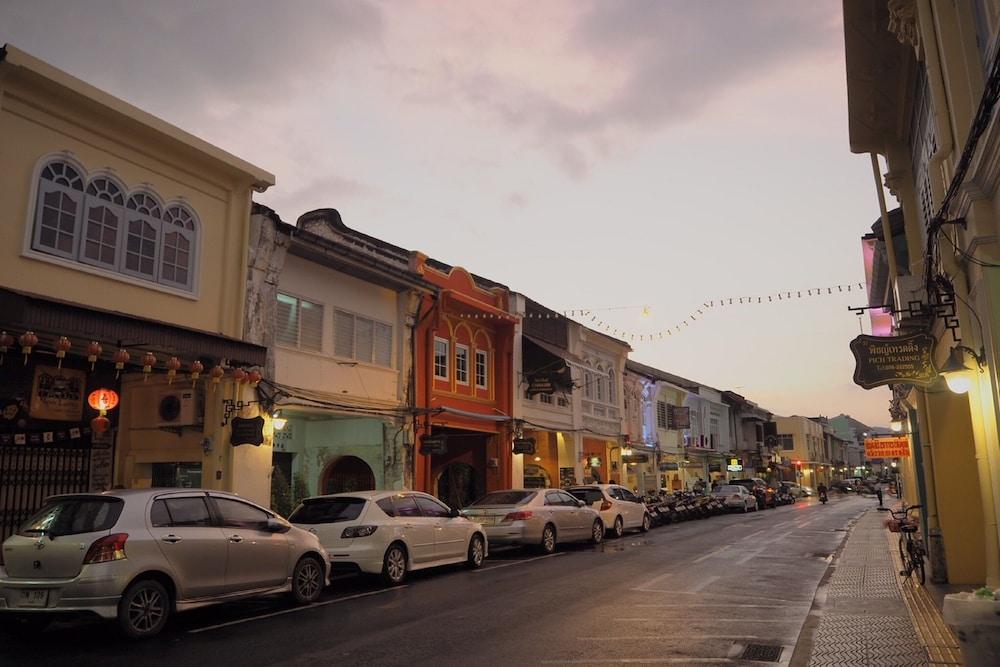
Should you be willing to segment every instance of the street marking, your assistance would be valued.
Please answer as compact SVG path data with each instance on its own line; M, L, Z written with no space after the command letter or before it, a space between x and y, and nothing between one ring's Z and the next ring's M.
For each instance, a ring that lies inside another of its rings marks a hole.
M762 529L749 534L741 538L740 541L744 541L761 534L765 532L770 529Z
M685 617L672 620L690 620L696 622L710 622L721 621L732 622L736 621L750 623L769 623L773 624L780 623L798 623L802 622L798 618L773 620L774 619L754 619L732 618L719 618L715 617L707 619L691 619ZM616 618L615 622L637 622L648 621L661 622L665 619L659 616L655 618L641 617L630 618L626 617ZM688 637L685 634L684 638Z
M727 658L708 658L684 657L682 658L614 658L592 659L552 660L542 660L540 664L675 664L679 663L684 664L732 664L735 660Z
M283 615L291 613L304 611L356 599L392 592L408 587L408 585L403 585L381 590L362 593L317 603L273 612L194 629L187 632L190 634L195 634L226 627Z
M543 559L566 555L565 551L564 552L555 553L517 561L504 563L504 564L491 567L485 567L477 570L473 570L474 573L482 573L494 570L526 563Z
M651 635L637 635L629 636L615 635L604 637L589 636L585 637L578 637L577 641L604 641L620 639L623 640L657 640L674 641L678 639L689 640L722 639L759 639L762 637L755 635L688 635L686 634L682 637L672 637L661 634Z
M691 608L706 607L722 607L745 608L783 608L788 605L769 605L747 604L717 603L691 604L681 603L683 606L677 603L672 604L644 604L632 605L637 608L657 608L687 610ZM803 606L808 603L802 602Z
M719 579L721 577L716 575L704 578L701 582L696 585L695 587L691 588L689 592L696 593L701 591L705 588Z
M644 587L648 587L665 579L671 576L675 573L673 572L667 572L667 573L654 577L648 580L641 585ZM635 590L641 590L639 589L632 589Z
M728 544L704 555L698 558L693 561L695 563L699 563L724 551L728 550L733 544Z
M629 589L635 592L665 593L672 595L697 595L700 597L719 597L728 598L732 596L729 593L723 594L687 591L641 588L643 587ZM813 599L797 599L766 597L754 594L754 599L765 601L769 601L796 604L812 604ZM686 603L678 603L681 605L687 606Z

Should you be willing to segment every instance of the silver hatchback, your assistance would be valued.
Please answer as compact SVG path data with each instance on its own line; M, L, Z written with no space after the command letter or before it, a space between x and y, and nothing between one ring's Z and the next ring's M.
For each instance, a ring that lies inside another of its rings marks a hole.
M0 571L0 622L22 622L39 627L58 614L82 612L117 621L122 633L133 638L151 637L161 631L171 613L245 597L289 591L298 603L312 603L320 596L328 578L328 557L315 535L294 527L268 510L230 493L191 489L150 489L54 496L13 535L3 543Z
M482 525L491 545L522 545L537 546L544 554L553 553L558 543L574 541L590 541L596 545L604 539L605 526L598 512L588 507L568 493L559 489L513 489L491 492L475 501L462 510L462 514Z

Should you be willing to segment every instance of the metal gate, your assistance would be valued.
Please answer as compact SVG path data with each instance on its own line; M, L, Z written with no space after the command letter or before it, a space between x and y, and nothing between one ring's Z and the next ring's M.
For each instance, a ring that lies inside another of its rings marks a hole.
M12 534L32 513L40 508L45 498L53 494L87 492L89 488L91 445L87 438L54 444L30 445L0 445L0 543Z

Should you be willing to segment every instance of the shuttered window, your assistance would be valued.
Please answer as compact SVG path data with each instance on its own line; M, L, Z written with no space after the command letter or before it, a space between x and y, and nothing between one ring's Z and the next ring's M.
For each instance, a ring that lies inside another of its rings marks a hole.
M392 367L392 326L342 310L336 309L334 313L334 348L336 356L347 358L362 362L388 367Z
M664 401L657 401L657 426L661 429L668 429L667 405Z
M323 336L323 305L279 293L277 299L276 320L275 324L276 342L282 345L313 351L321 351Z

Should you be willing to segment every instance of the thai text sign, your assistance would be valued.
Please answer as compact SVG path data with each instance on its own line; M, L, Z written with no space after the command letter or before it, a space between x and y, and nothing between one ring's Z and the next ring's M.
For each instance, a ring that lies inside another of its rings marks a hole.
M889 458L910 457L910 452L909 439L906 437L884 437L880 438L866 438L864 442L865 448L865 454L868 459L880 459Z
M905 383L926 387L932 385L938 374L933 365L932 354L936 339L924 332L905 336L884 337L860 335L850 342L850 347L855 357L856 365L853 379L855 383L868 390L881 385Z
M36 419L48 420L81 421L85 395L86 375L84 371L46 366L36 366L35 371L30 406L30 416Z

